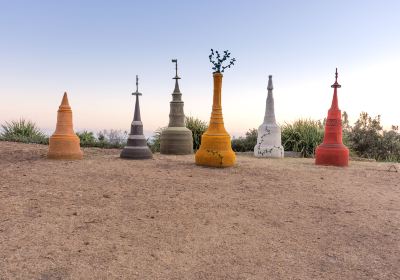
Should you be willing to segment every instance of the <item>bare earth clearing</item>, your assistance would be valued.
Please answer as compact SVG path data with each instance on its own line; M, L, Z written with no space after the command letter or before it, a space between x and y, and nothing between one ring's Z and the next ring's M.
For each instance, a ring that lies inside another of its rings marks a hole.
M45 158L47 146L0 142L0 279L273 279L400 279L400 173L387 171L389 163L351 162L349 168L322 167L314 165L311 159L288 159L279 160L257 159L243 155L239 156L235 168L214 169L195 166L193 156L173 156L155 155L155 159L143 161L120 160L118 150L84 149L85 159L81 161L52 161Z

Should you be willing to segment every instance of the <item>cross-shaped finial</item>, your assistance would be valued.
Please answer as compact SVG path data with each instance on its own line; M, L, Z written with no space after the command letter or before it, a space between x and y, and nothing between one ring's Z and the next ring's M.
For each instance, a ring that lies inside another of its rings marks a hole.
M172 63L175 63L176 76L172 79L180 79L180 77L179 77L177 72L178 70L178 64L177 59L172 59Z
M136 92L132 93L132 95L142 95L140 92L139 94L138 87L139 82L138 84L139 79L137 74L136 77Z

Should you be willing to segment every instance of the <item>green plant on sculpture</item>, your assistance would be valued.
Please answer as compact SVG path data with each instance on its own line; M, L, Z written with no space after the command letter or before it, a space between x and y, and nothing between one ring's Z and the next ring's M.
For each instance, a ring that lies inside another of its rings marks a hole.
M227 50L226 49L223 53L223 55L221 58L221 54L217 51L213 51L215 50L211 49L211 55L210 53L209 58L210 62L215 66L211 68L214 70L214 73L222 73L227 68L231 68L229 67L233 66L236 61L236 59L232 57L228 65L224 66L222 65L224 61L225 61L230 58L231 53Z

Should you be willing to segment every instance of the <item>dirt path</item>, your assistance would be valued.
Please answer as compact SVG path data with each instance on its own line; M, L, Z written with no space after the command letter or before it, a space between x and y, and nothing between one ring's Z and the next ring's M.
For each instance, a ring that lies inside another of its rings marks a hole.
M0 279L276 279L400 279L400 173L388 172L389 163L351 162L350 168L318 167L309 159L294 159L272 160L238 156L236 167L224 169L214 169L195 166L193 156L170 156L156 155L154 160L130 161L119 159L119 150L84 149L85 159L81 161L52 161L45 159L47 146L0 142Z

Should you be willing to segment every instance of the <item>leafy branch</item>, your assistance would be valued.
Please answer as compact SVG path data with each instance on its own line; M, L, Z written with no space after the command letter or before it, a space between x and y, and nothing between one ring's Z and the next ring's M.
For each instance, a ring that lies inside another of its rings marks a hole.
M228 60L232 54L226 50L223 52L223 56L221 58L221 54L217 51L213 51L215 50L211 49L211 55L210 53L209 58L210 62L215 66L211 68L214 70L214 73L219 73L224 72L225 69L230 67L233 66L236 61L235 57L231 59L228 65L224 66L222 65L224 61Z

